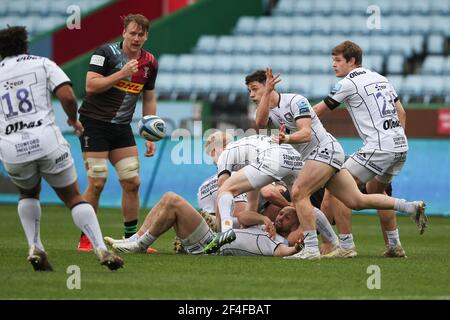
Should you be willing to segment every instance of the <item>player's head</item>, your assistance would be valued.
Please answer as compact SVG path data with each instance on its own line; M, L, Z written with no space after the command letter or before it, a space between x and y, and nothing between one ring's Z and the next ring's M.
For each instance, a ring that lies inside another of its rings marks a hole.
M299 225L299 221L297 216L296 209L293 207L288 206L281 209L276 218L274 223L277 233L281 234L281 235L292 232L293 231L297 229Z
M28 44L26 28L22 26L13 26L15 27L10 27L0 30L0 56L2 59L9 56L13 56L27 53L28 49Z
M221 131L217 131L208 136L207 140L204 146L205 150L206 153L213 158L214 162L217 163L217 161L224 148L231 142L233 141L233 137L228 133Z
M140 50L143 46L148 37L149 21L146 17L140 14L129 14L123 18L124 27L123 32L123 47L133 53L140 52Z
M361 66L362 62L362 50L356 43L349 41L344 41L332 49L331 54L332 54L333 64L332 66L334 70L337 77L344 77L354 69Z
M263 96L265 88L266 76L266 71L264 70L258 70L247 76L246 75L245 82L250 95L250 99L258 105L261 100L262 95Z

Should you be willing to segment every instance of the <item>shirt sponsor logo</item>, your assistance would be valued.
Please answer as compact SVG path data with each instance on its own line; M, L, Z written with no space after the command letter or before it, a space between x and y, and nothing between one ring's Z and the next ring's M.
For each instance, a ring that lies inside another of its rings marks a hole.
M401 125L399 120L388 119L383 122L383 129L386 130L393 129L401 126Z
M366 72L364 71L355 71L349 74L350 78L353 78L357 76L362 74L366 74Z
M12 124L10 124L6 127L5 134L8 135L14 132L16 132L22 130L26 128L32 128L42 126L43 120L41 119L37 121L32 121L27 123L22 121L17 122Z
M115 88L120 90L125 91L129 93L138 94L142 91L144 85L142 84L132 82L124 80L121 80L113 86Z
M90 64L99 66L103 66L104 65L105 57L98 55L94 55L91 57Z

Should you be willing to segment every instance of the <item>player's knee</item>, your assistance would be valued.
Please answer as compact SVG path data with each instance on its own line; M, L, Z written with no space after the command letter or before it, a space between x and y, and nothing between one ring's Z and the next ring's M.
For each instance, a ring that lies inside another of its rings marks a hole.
M95 179L99 178L100 179L106 179L107 177L108 172L107 159L101 158L86 158L85 163L88 177L90 177Z
M139 160L137 156L131 156L133 157L128 157L121 160L116 163L115 166L120 181L134 178L139 176ZM137 179L132 179L135 180Z
M161 199L161 204L165 206L169 206L172 205L178 201L179 201L179 196L175 193L170 191L165 193L164 194Z

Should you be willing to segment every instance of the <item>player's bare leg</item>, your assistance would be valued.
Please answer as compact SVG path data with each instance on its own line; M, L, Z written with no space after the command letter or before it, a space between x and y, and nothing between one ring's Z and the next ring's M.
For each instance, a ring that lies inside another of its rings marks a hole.
M305 240L304 238L305 247L303 250L293 256L285 257L287 259L305 259L312 260L320 258L319 246L318 242L314 210L309 197L316 191L320 189L330 178L334 173L337 170L327 164L312 160L306 160L304 166L297 178L293 187L292 196L299 220L304 230Z
M110 161L116 169L122 189L122 210L125 232L125 239L136 233L139 213L139 188L140 184L139 173L139 163L134 159L138 157L138 151L136 146L128 147L112 150L109 154Z

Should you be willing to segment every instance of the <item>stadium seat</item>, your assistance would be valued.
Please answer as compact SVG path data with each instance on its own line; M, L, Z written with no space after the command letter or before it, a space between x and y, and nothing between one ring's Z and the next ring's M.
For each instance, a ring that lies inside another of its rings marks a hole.
M290 59L290 69L292 74L301 73L309 73L311 65L310 60L311 59L309 56L299 55L295 55L297 56L292 56L288 59Z
M444 93L444 78L441 76L424 76L422 79L422 92L424 96L424 103L430 103L433 97L442 96Z
M215 36L209 35L203 35L198 39L195 49L194 47L194 51L195 53L206 54L210 54L215 52L217 39Z
M225 54L229 54L233 52L234 50L234 37L232 36L220 36L217 41L216 46L216 53Z
M250 36L236 36L234 39L234 51L233 49L234 54L248 54L252 53L253 44L252 41L252 37Z
M212 55L195 55L194 58L194 62L193 71L199 73L207 73L212 72L213 68L215 64L214 56Z
M421 72L422 74L431 75L438 75L442 73L443 71L444 64L445 60L444 56L427 56L424 61Z
M158 62L158 71L161 72L171 72L175 71L178 58L176 55L170 54L164 54L159 57Z
M431 35L428 37L427 44L427 49L428 53L435 54L442 54L444 53L444 49L445 39L442 35Z
M450 56L447 56L443 65L443 71L442 71L444 75L450 75Z
M179 73L189 73L193 72L194 68L194 64L195 56L191 54L181 54L180 56L179 54L176 64L176 71Z
M311 77L311 84L310 95L311 99L322 99L326 97L329 93L331 88L331 80L334 80L334 82L337 82L335 77L333 76L328 76L316 75Z
M402 74L404 70L404 63L405 59L403 55L397 55L399 54L395 55L390 55L387 59L387 73L392 74Z
M234 34L237 35L251 35L255 32L256 19L255 17L247 16L243 16L238 19L235 29L234 27Z

